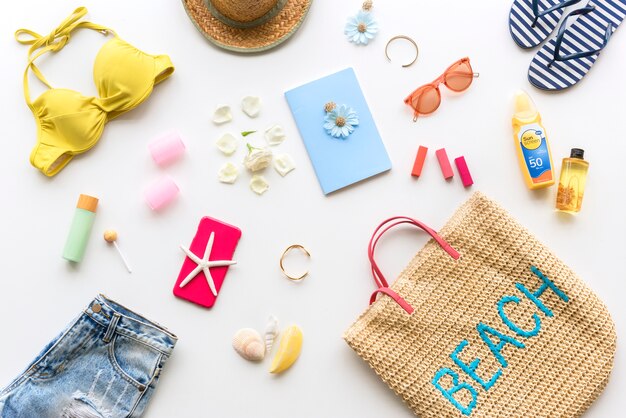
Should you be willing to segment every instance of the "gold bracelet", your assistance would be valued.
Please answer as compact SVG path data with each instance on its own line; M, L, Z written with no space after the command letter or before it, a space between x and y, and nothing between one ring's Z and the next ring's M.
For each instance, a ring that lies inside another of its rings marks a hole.
M298 277L292 276L286 272L283 263L285 257L290 250L295 249L299 249L305 253L309 257L311 257L310 253L300 244L290 245L287 249L285 249L281 256L279 265L282 272L289 280L296 281L300 281L308 275L308 271Z
M392 37L387 43L385 47L385 55L389 62L391 60L388 54L388 48L391 42L398 39L403 39L407 40L414 45L415 49L415 56L413 60L409 63L401 66L405 68L410 66L414 63L415 63L418 57L419 51L419 49L415 41L409 37L405 35L399 35Z

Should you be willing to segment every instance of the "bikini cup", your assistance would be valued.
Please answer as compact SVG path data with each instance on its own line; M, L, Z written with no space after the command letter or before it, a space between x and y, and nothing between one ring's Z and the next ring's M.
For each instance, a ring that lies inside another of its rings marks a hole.
M107 122L139 105L150 95L154 86L169 77L175 71L168 55L149 55L137 49L121 39L111 29L88 22L78 22L87 12L86 8L80 6L60 26L47 36L42 36L30 30L20 29L14 34L19 43L30 45L27 68L24 73L24 90L25 98L36 120L38 129L36 146L32 150L30 158L31 164L47 176L53 176L63 169L75 155L85 152L94 146L100 138ZM74 90L57 88L51 86L33 62L44 53L60 51L69 40L71 32L80 28L84 28L99 31L106 35L110 33L115 36L102 46L94 62L94 80L98 93L98 97L85 96ZM28 83L29 70L50 89L31 102ZM23 35L29 35L26 40Z

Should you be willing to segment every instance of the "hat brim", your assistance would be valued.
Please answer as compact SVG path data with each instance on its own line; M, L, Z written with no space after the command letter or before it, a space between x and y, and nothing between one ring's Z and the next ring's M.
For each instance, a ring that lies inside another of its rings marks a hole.
M204 0L182 0L185 10L196 27L209 41L221 48L232 51L244 53L262 52L277 46L286 40L298 30L309 10L312 0L289 0L278 14L263 24L250 28L236 28L225 24L211 13Z

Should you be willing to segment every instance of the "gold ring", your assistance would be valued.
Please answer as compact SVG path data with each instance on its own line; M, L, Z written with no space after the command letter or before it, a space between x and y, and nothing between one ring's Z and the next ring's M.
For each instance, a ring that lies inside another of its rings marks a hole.
M308 270L300 276L292 276L288 274L285 270L283 263L285 257L290 250L295 249L299 249L303 252L310 258L311 256L309 252L301 245L297 244L294 244L285 249L280 259L280 268L282 272L289 280L296 281L300 281L308 275Z
M415 48L415 55L414 59L409 63L401 66L405 68L410 66L414 63L415 63L418 57L419 51L419 49L415 41L409 37L404 35L399 35L392 37L387 43L385 47L385 55L389 62L391 60L388 54L388 47L392 41L399 39L403 39L407 40L411 43L412 43Z

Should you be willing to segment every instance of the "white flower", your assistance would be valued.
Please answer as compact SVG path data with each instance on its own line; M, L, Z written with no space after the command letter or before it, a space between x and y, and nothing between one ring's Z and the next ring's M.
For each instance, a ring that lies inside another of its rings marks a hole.
M273 161L273 165L276 171L283 177L295 168L295 164L292 158L287 154L280 154L275 157Z
M220 169L218 173L218 177L219 181L224 183L233 184L237 180L238 176L238 168L233 164L227 161Z
M249 151L248 155L244 159L244 164L249 170L255 172L264 169L269 166L272 160L272 152L267 148L258 148L252 147L249 143L247 146Z
M264 177L259 175L255 175L251 178L250 183L250 188L256 193L260 195L267 191L269 187L269 185Z
M226 133L216 141L216 145L220 151L227 155L231 155L236 151L237 147L237 140L231 133Z

